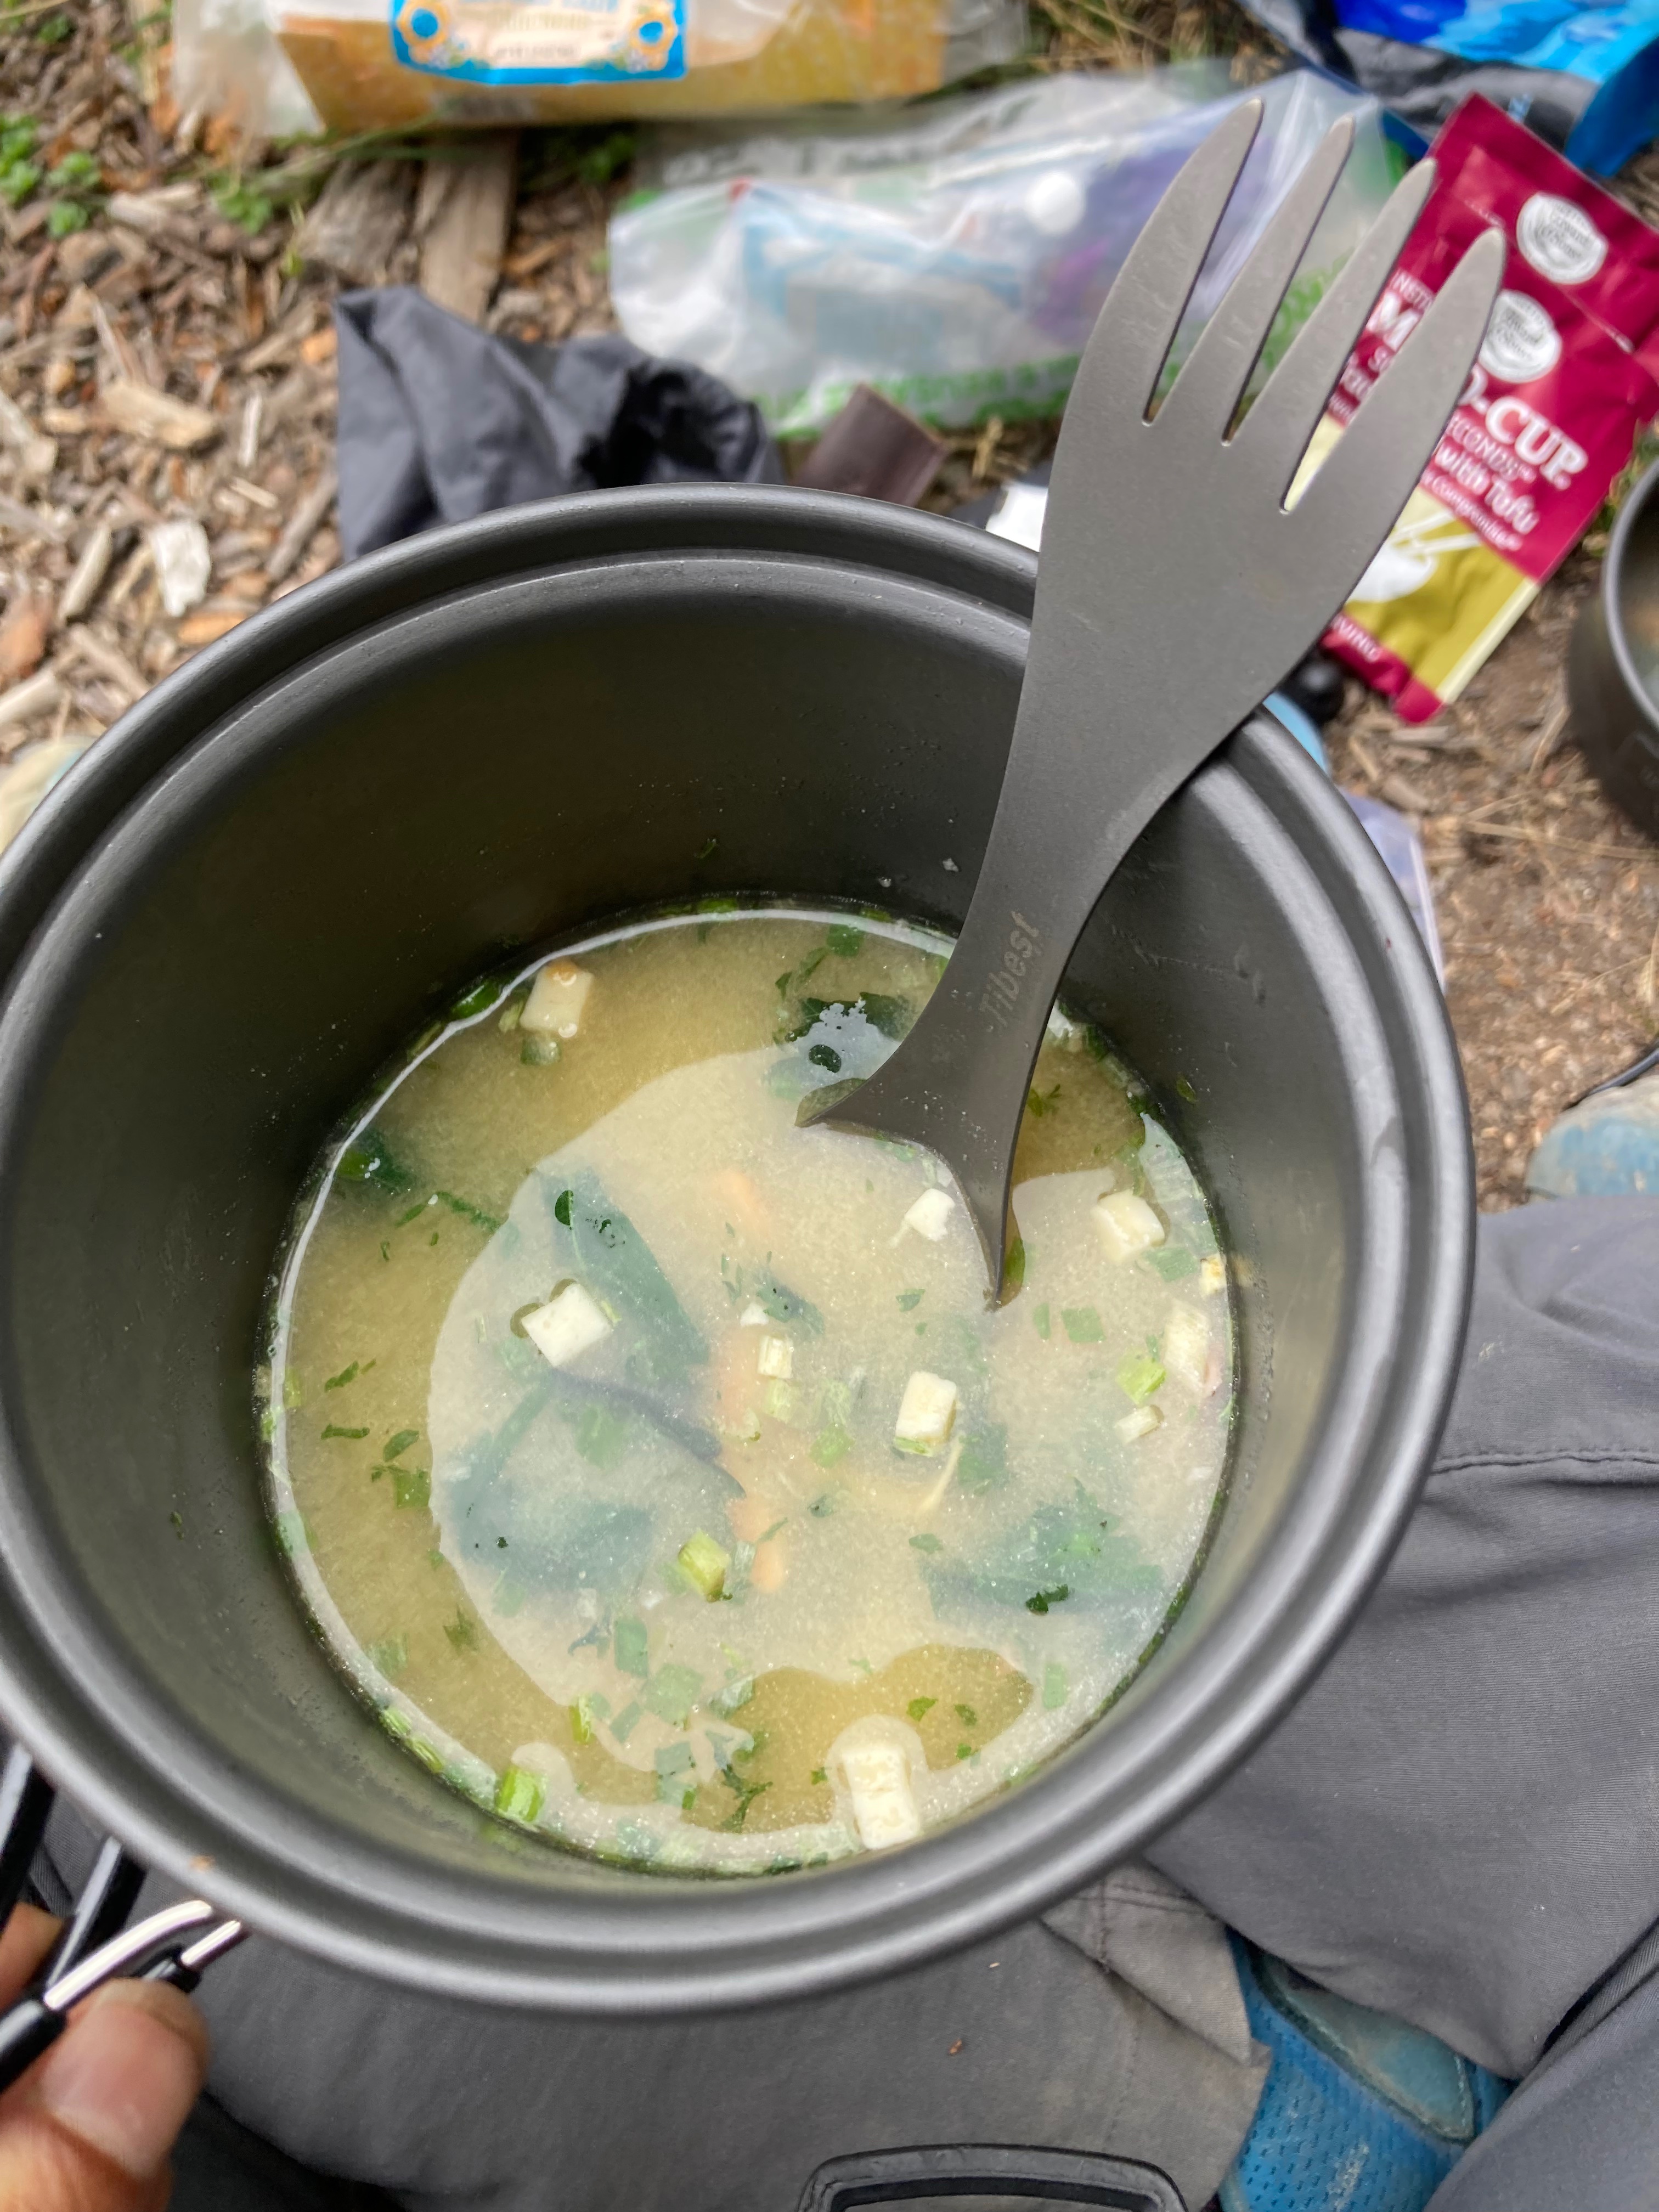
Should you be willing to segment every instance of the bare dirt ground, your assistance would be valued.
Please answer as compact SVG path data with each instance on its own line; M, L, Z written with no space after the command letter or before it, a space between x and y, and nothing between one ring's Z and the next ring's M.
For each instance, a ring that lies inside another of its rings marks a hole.
M92 744L148 686L263 605L324 573L340 558L332 516L335 378L331 300L351 283L423 279L448 149L370 143L325 149L239 149L168 99L161 27L129 0L3 1L0 39L0 765L45 744ZM1459 703L1430 729L1410 729L1356 684L1330 738L1334 773L1416 817L1427 847L1447 959L1449 1002L1468 1073L1483 1206L1515 1202L1532 1144L1564 1102L1630 1060L1659 1029L1659 848L1601 799L1566 732L1561 662L1576 610L1597 578L1595 537L1553 583ZM627 135L537 133L520 143L479 314L490 326L548 341L611 325L604 270L607 211L626 181ZM1128 65L1220 47L1250 76L1271 64L1268 44L1224 0L1171 9L1164 1L1043 0L1051 64ZM957 441L930 504L948 507L1017 474L1052 442L1052 425L992 425ZM164 520L198 526L204 577L169 607L151 533ZM1659 215L1659 160L1647 155L1620 184L1640 213Z

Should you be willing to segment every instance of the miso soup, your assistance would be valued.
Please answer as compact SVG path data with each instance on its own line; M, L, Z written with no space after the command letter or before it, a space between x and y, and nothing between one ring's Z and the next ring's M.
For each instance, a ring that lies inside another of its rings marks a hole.
M755 1873L902 1843L1014 1783L1088 1726L1129 1680L1177 1607L1216 1504L1226 1457L1232 1375L1225 1270L1200 1185L1138 1086L1093 1029L1056 1012L1037 1065L1016 1158L1014 1294L988 1310L975 1235L945 1170L920 1150L795 1122L806 1091L871 1072L911 1024L943 969L949 941L895 921L771 908L663 918L611 932L469 994L391 1076L319 1166L279 1267L260 1394L275 1523L315 1625L339 1667L414 1757L485 1808L568 1847L659 1870Z

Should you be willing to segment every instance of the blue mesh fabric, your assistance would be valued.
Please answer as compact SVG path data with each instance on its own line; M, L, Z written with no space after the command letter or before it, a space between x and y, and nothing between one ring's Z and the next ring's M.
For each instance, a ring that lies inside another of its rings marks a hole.
M1265 1972L1241 1942L1235 1945L1252 2033L1273 2052L1273 2063L1252 2129L1219 2192L1224 2212L1421 2212L1468 2142L1490 2121L1506 2094L1506 2085L1407 2025L1371 2014L1376 2031L1364 2039L1364 2080L1336 2053L1345 2048L1358 2056L1352 2033L1338 2041L1317 2033L1318 1998L1310 1992L1303 2008L1316 2024L1293 2018L1267 1992L1297 1978L1276 1966ZM1455 2081L1455 2097L1437 2096L1443 2128L1421 2125L1423 2083L1431 2079ZM1338 2000L1341 2015L1350 2027L1364 2010ZM1389 2068L1399 2069L1400 2103L1388 2094Z

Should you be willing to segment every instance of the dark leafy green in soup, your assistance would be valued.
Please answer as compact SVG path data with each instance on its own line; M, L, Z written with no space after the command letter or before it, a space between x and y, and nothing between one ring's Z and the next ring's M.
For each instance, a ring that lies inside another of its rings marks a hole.
M1006 1786L1082 1730L1128 1679L1180 1599L1223 1479L1231 1380L1225 1273L1200 1188L1179 1152L1093 1030L1056 1014L1036 1068L1016 1163L1018 1290L988 1312L974 1231L943 1169L917 1149L795 1124L804 1093L872 1070L916 1016L944 965L945 941L914 928L785 910L666 920L611 934L464 1000L330 1155L281 1266L262 1395L275 1522L314 1620L337 1663L414 1755L480 1803L571 1847L653 1868L747 1873L899 1844Z

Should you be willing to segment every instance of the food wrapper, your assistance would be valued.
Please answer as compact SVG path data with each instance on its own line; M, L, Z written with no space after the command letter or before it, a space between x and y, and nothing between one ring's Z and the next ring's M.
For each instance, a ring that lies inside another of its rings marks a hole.
M962 74L1013 58L1024 40L1024 0L265 0L275 33L325 125L345 131L436 124L492 125L773 111L805 103L908 97L933 91Z
M1589 525L1631 456L1638 432L1659 410L1659 235L1541 142L1478 97L1451 118L1436 146L1437 184L1335 392L1304 471L1316 466L1469 246L1492 223L1504 230L1510 247L1504 283L1476 362L1454 414L1407 507L1323 641L1412 721L1425 721L1458 695Z

